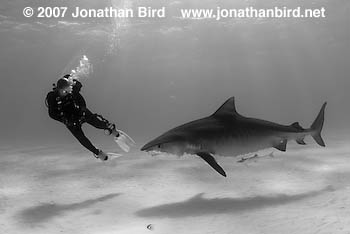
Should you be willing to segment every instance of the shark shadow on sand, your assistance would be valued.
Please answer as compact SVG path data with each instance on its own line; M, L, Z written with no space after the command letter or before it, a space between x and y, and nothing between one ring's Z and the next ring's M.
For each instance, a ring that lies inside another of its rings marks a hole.
M87 208L97 203L112 199L115 197L120 195L120 193L109 194L95 199L90 199L82 202L67 204L54 204L46 203L36 206L25 209L19 212L18 217L21 223L28 225L36 225L44 223L57 216L59 216L67 212L79 210Z
M161 205L140 210L136 212L136 215L140 217L174 218L180 218L194 216L214 215L221 214L236 213L268 207L282 205L313 197L328 191L334 191L333 186L328 186L321 190L313 191L300 194L292 195L281 194L273 196L259 196L243 198L203 198L203 192L185 201Z

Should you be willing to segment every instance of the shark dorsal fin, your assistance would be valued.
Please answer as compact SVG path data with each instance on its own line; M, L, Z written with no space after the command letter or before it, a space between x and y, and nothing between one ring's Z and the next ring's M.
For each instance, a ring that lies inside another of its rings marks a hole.
M235 100L234 97L230 97L224 104L223 103L220 107L213 115L216 116L228 115L239 116L239 115L236 110L235 104Z

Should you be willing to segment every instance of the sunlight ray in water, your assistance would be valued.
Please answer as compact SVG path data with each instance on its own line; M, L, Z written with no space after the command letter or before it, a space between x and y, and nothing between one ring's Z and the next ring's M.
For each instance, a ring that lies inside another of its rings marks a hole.
M124 29L126 31L129 25L129 18L127 17L123 17L117 18L117 17L111 19L111 23L112 27L109 37L109 43L106 56L111 55L117 52L119 47L121 46L121 40ZM131 0L110 0L112 8L113 7L119 9L128 9L132 8L133 5Z

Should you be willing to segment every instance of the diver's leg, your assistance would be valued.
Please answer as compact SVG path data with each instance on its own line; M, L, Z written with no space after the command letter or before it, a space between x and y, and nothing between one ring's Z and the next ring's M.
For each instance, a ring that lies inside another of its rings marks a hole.
M67 127L70 131L81 144L86 148L93 153L97 155L99 152L99 150L95 147L93 145L90 140L86 137L81 128L82 127Z
M70 126L72 127L67 127L70 131L81 144L95 155L101 159L102 160L106 160L108 159L107 155L104 155L102 151L96 148L91 142L85 135L80 126ZM103 158L102 158L99 156L103 156Z

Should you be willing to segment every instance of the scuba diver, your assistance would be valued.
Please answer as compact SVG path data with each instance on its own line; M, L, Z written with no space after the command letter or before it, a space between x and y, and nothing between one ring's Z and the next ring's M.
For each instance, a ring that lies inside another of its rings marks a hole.
M100 159L103 161L108 160L108 155L101 150L96 148L85 135L81 127L85 122L99 129L103 129L107 133L114 136L116 141L123 150L128 151L128 146L125 142L125 136L119 133L115 125L111 123L100 115L92 113L86 106L86 102L80 92L82 85L78 80L72 79L71 75L67 74L58 80L56 85L54 84L53 90L48 93L46 98L46 102L48 109L49 116L53 119L63 123L78 141L86 148L93 153L95 157Z

